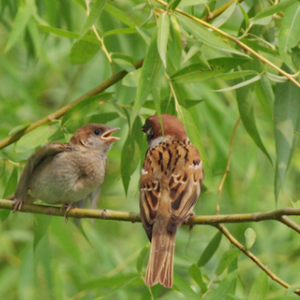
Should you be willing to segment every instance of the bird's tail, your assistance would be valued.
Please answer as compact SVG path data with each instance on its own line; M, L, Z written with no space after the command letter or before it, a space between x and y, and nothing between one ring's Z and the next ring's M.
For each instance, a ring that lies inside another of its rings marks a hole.
M149 259L146 273L145 282L148 286L152 286L158 283L162 284L165 288L171 288L173 285L173 263L175 244L176 232L169 232L165 226L156 226L156 223L153 228L153 233L151 242L151 246L150 255Z

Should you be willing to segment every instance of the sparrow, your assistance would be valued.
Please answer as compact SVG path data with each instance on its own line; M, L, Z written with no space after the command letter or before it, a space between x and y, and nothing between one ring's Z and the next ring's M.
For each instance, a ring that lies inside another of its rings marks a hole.
M49 204L63 204L61 208L66 208L66 212L65 216L67 221L67 213L70 209L72 203L81 200L96 191L103 182L105 175L107 160L107 154L113 142L120 139L110 135L120 128L115 127L111 127L101 124L92 123L88 124L77 130L68 143L53 142L41 148L29 158L21 174L14 197L14 212L21 209L24 203L32 203L39 199Z
M173 286L173 261L175 245L175 240L177 228L193 214L193 208L197 200L200 193L204 175L202 163L198 150L192 145L182 124L176 117L166 114L161 114L163 129L163 133L158 116L154 115L147 119L142 129L147 135L148 148L141 173L140 188L140 211L142 223L146 233L151 243L150 254L145 277L145 282L148 286L152 286L158 283L169 289Z

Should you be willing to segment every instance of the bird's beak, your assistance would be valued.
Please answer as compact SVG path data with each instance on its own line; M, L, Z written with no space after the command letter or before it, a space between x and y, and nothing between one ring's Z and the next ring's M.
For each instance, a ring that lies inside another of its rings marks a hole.
M102 140L106 142L110 142L110 143L120 140L120 138L118 137L111 136L113 133L114 132L120 129L121 128L116 127L112 127L104 133L102 134L101 139Z

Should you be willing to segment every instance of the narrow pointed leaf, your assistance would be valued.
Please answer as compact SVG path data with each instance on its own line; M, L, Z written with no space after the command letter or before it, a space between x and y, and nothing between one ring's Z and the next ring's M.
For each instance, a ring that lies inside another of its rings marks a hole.
M269 287L268 286L268 275L263 271L261 271L261 272L257 277L254 282L251 288L248 298L248 300L265 300L267 296Z
M41 239L47 231L48 228L51 221L52 217L50 216L35 214L34 217L34 231L33 229L34 235L34 249L35 251L36 247Z
M222 237L223 236L221 232L217 232L215 235L206 247L203 252L197 264L199 265L197 266L204 266L211 258L214 254L218 248L221 241Z
M267 157L270 161L272 164L272 160L262 141L256 126L256 124L253 106L253 101L252 92L250 88L249 87L245 87L236 91L237 95L238 106L241 118L241 119L246 130L256 144Z
M283 187L286 173L290 159L291 159L294 149L293 144L295 137L296 137L294 133L297 129L297 125L300 113L300 89L290 82L280 83L282 84L277 84L275 92L274 117L274 122L275 138L277 161L278 174L280 179L281 187Z
M244 81L243 81L240 83L230 87L222 89L217 90L213 90L216 92L220 92L232 90L238 89L242 87L244 87L248 85L252 84L252 83L257 81L260 80L261 76L262 75L258 75L248 80Z
M137 90L131 117L131 122L132 124L143 105L146 100L152 89L155 85L160 73L161 65L161 60L158 53L157 44L157 33L154 33L152 37L151 42L148 48L143 65L141 73L139 80L139 84Z
M106 0L96 0L91 7L91 8L90 12L80 33L79 38L80 40L87 32L95 23L99 17L106 3Z
M247 250L251 249L254 243L255 243L256 237L256 232L251 228L247 228L244 234L245 236L245 249Z
M220 275L224 272L224 271L230 264L232 262L239 256L241 252L240 250L236 248L231 248L233 249L230 249L225 252L224 253L219 262L219 264L215 273L219 276Z
M192 34L199 40L205 44L215 49L229 53L248 57L246 54L239 51L226 44L213 33L203 26L195 22L184 16L180 15L177 16L177 17L191 34Z
M170 27L170 19L168 13L169 12L165 12L159 16L158 23L158 28L157 41L158 51L161 59L166 69L166 60L167 44L169 35Z
M198 265L197 264L193 264L189 269L189 273L190 275L195 281L201 289L202 294L204 294L207 290L206 284L204 283L200 269Z
M298 0L297 2L293 4L288 8L286 10L282 21L282 25L279 32L278 37L278 46L280 55L285 64L295 72L298 70L294 63L290 54L289 50L294 47L299 43L300 33L300 4Z

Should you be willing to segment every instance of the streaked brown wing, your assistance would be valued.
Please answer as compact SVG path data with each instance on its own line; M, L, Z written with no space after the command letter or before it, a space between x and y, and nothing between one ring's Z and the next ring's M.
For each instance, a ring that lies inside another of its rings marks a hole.
M150 241L152 237L152 228L156 218L159 204L158 202L161 194L160 182L161 174L160 170L157 167L157 162L155 162L159 157L159 151L151 149L148 149L145 159L143 167L141 176L140 189L140 207L141 215L143 226Z
M200 158L198 150L194 146L190 145L187 145L181 149L182 153L175 168L172 173L169 183L169 195L171 202L171 210L172 214L168 229L173 232L189 215L192 211L194 206L195 205L200 193L202 184L204 177L202 162Z

